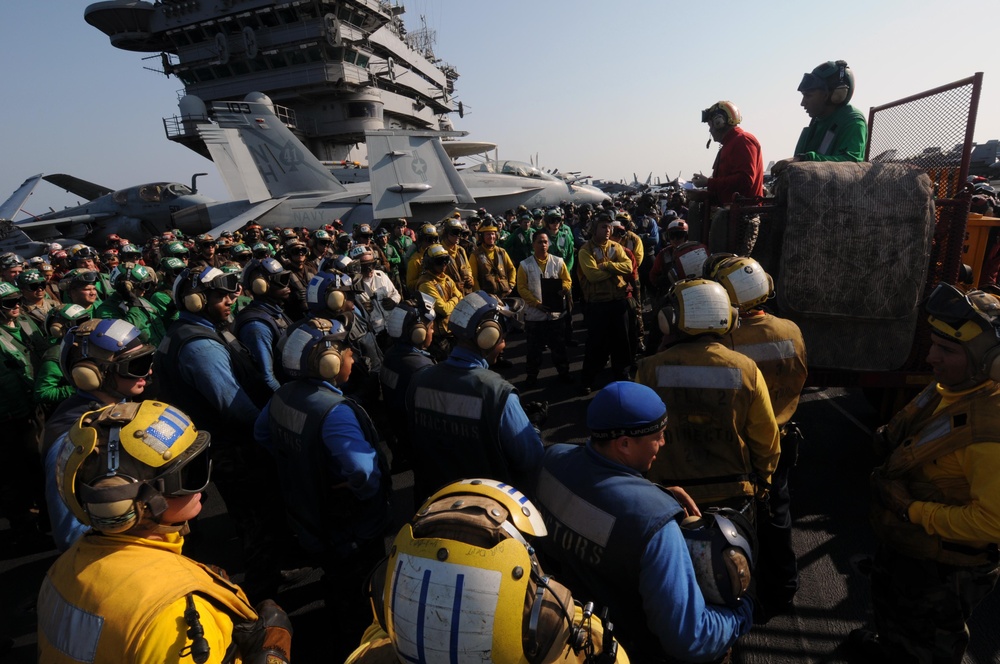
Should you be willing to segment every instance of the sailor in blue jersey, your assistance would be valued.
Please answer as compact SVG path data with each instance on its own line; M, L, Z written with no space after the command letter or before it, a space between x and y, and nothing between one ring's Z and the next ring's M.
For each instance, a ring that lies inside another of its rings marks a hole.
M385 353L379 377L381 383L384 406L392 416L387 418L395 440L390 444L393 453L392 466L395 471L411 467L413 455L407 419L405 396L411 380L416 373L434 365L436 359L426 350L433 341L435 312L432 298L421 292L419 298L402 302L388 313L386 325L387 333L394 341Z
M706 662L722 659L737 638L752 627L752 602L744 597L734 609L705 603L679 522L687 516L685 508L697 513L697 509L683 491L663 488L642 478L662 445L667 413L664 404L652 389L635 383L615 382L602 389L588 406L587 423L593 434L585 446L556 444L546 450L542 469L532 499L543 513L550 536L539 541L548 568L576 594L592 599L598 606L607 606L617 636L635 662L695 661Z
M291 321L284 312L283 305L290 295L289 281L291 273L276 259L268 257L263 259L253 259L244 268L242 278L243 290L252 293L253 301L238 313L233 323L233 332L247 348L269 387L275 392L280 386L274 368L275 353L279 342L283 339Z
M253 443L253 424L272 393L244 347L226 328L231 307L239 292L239 275L211 267L187 268L178 276L173 289L173 297L180 313L155 352L154 368L160 390L158 397L176 406L188 415L199 429L212 433L213 478L243 539L247 570L243 586L252 595L273 596L279 577L277 560L279 531L275 524L282 523L282 511L265 453Z
M353 352L348 343L346 330L340 322L316 317L295 328L281 344L280 360L283 371L292 380L281 387L261 413L254 426L254 438L267 449L276 464L286 508L303 548L316 556L324 570L325 603L340 631L354 638L370 621L360 581L385 556L384 537L389 524L392 481L387 461L379 448L379 435L365 410L340 390L354 367Z
M414 445L414 502L422 502L436 489L450 482L471 477L486 477L515 485L530 485L540 465L543 449L539 434L525 414L514 387L488 367L504 349L506 332L519 323L513 310L495 297L481 290L464 297L451 313L451 328L458 342L446 360L413 376L406 398L411 438Z

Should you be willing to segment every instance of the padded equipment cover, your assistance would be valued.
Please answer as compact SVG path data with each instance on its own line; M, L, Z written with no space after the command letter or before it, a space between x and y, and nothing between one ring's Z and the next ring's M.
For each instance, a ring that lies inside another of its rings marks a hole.
M914 339L935 225L935 216L931 182L927 174L913 165L894 163L806 162L791 164L779 182L777 197L786 209L776 296L781 314L797 322L804 336L811 366L862 371L885 371L898 369L906 361Z

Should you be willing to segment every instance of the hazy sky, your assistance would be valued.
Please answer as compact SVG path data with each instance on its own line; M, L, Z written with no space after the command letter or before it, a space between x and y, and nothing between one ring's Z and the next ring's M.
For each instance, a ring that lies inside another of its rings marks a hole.
M537 153L542 166L608 179L660 177L710 170L717 145L706 151L707 127L699 122L701 110L722 98L740 106L746 128L762 142L765 163L789 156L807 119L795 89L803 73L825 60L846 59L856 74L857 90L852 103L867 114L868 108L970 76L978 70L985 73L975 139L1000 138L1000 78L997 73L990 3L883 0L827 2L714 2L556 0L487 2L483 0L412 0L405 2L407 27L417 29L422 14L437 33L436 55L458 69L457 93L468 112L464 119L454 118L456 129L470 131L469 139L499 143L501 158L526 160ZM161 118L176 114L180 81L142 68L159 66L159 60L112 48L107 37L83 21L84 0L2 0L0 7L0 59L3 63L3 160L0 164L0 201L34 173L67 173L114 188L161 180L187 182L195 171L211 173L201 180L201 191L222 201L229 197L211 162L165 138ZM43 182L24 208L36 213L76 202L74 198Z

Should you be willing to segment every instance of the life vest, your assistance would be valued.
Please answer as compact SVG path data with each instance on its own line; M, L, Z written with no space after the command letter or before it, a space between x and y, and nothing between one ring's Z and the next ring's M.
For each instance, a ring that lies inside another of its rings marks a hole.
M53 564L42 583L37 606L39 662L136 662L142 637L162 611L191 592L207 598L236 623L257 620L257 615L243 591L205 566L182 555L169 545L124 535L112 536L91 532L79 540ZM177 636L183 639L187 626L180 623Z
M896 415L883 430L885 438L893 449L886 462L876 473L888 479L903 479L914 500L953 505L968 504L971 500L970 487L966 478L940 478L936 481L916 478L913 473L922 466L973 443L1000 443L1000 384L990 381L982 387L935 412L942 400L933 382ZM915 558L928 559L955 566L976 566L998 561L998 548L995 542L954 542L927 533L921 525L904 522L874 499L870 509L870 518L877 536L893 549Z
M753 404L757 367L750 358L729 350L715 340L704 338L678 344L640 362L636 381L652 387L665 403L669 415L665 435L666 443L658 453L648 474L650 480L667 486L680 485L700 504L711 504L742 496L753 497L757 485L750 450L744 436L744 423Z

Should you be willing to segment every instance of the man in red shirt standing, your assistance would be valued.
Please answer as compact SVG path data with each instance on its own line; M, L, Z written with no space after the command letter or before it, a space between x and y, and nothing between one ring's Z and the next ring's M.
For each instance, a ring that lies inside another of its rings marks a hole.
M713 166L712 177L707 177L700 173L693 175L691 181L698 189L689 192L689 199L706 202L711 208L722 207L712 217L708 213L703 217L712 219L709 242L712 252L733 251L741 255L748 255L756 238L759 219L750 219L748 228L744 238L728 239L728 208L735 194L748 198L763 196L763 178L764 172L760 143L755 137L738 126L743 121L739 109L730 101L720 101L702 112L702 121L708 124L711 137L721 145ZM725 246L735 244L738 239L743 239L737 246Z

